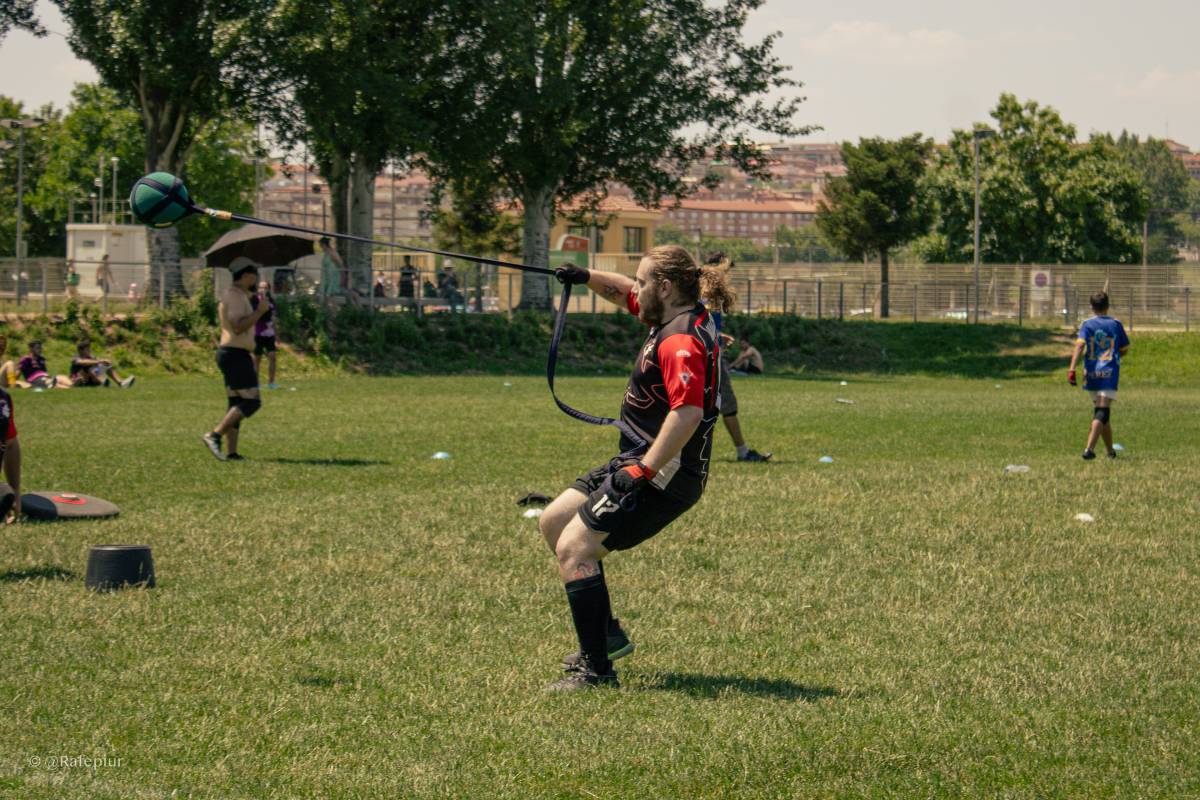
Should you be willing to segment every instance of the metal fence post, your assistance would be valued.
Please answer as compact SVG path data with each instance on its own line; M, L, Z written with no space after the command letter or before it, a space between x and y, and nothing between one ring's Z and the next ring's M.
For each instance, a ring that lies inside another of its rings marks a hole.
M752 315L752 279L748 278L746 280L747 287L746 296L746 311L747 315Z
M1129 329L1133 331L1134 325L1134 309L1136 289L1131 287L1130 291L1129 310Z
M864 282L862 285L862 300L861 304L860 309L866 309L867 284Z
M822 281L818 280L816 283L816 316L818 320L822 318L823 305L822 300L823 299L822 292Z
M591 314L595 315L597 311L596 293L591 291Z
M1018 285L1018 306L1017 310L1018 320L1018 326L1023 327L1024 301L1024 295L1025 287L1023 283Z
M45 264L43 261L42 268L42 285L43 307L43 313L48 313L48 302L47 279L47 269Z
M1185 332L1190 332L1190 287L1185 287L1184 290Z
M920 283L913 284L912 314L914 323L918 321L918 307Z
M839 321L844 321L844 291L845 287L844 282L839 282Z
M782 282L782 311L786 314L788 310L788 280L784 279Z

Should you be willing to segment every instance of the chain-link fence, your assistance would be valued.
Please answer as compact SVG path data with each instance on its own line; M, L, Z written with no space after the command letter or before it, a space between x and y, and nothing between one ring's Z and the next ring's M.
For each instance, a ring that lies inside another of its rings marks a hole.
M1190 329L1200 312L1200 264L1154 265L982 265L977 285L971 264L892 264L887 285L880 282L878 264L827 263L823 264L747 264L735 266L729 279L739 298L735 313L760 314L768 313L841 320L881 317L886 297L889 318L896 320L940 320L1075 325L1089 314L1089 297L1100 289L1109 292L1112 313L1128 325ZM383 312L440 313L510 313L520 305L523 281L544 281L549 297L557 297L560 287L552 278L421 254L376 260L369 291L355 284L345 270L331 270L318 264L264 269L262 274L279 296L305 295L334 303L351 302ZM61 310L70 297L99 305L105 313L129 313L170 300L168 288L180 281L189 294L198 288L203 265L195 260L178 265L178 275L166 275L147 262L88 262L59 259L0 259L0 311L41 312ZM632 275L640 257L629 254L595 254L589 260L595 269ZM569 310L587 313L616 312L617 308L578 286ZM227 271L219 270L215 288L227 286Z

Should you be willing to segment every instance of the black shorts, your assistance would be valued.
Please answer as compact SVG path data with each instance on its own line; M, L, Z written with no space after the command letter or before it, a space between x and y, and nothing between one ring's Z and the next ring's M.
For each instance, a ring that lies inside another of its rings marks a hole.
M254 355L261 356L265 353L272 353L277 351L277 339L273 336L259 336L255 335L255 346Z
M737 416L738 410L738 403L733 388L727 359L722 355L719 360L720 374L719 397L719 411L722 416L729 417Z
M258 389L258 379L250 352L242 348L230 347L221 347L217 349L216 362L224 377L225 386L232 390Z
M644 487L639 494L636 506L631 512L614 505L605 493L603 486L609 474L609 463L589 471L575 480L571 486L588 496L578 511L585 524L592 530L609 534L601 544L610 551L629 549L652 537L688 510L696 501L674 498L653 487Z

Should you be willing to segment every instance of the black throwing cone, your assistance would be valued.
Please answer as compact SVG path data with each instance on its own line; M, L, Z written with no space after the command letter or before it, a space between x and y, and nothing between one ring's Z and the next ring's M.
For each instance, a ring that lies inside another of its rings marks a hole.
M90 548L85 583L88 588L98 591L108 591L128 585L144 584L147 588L155 586L155 575L151 548L147 545L97 545Z

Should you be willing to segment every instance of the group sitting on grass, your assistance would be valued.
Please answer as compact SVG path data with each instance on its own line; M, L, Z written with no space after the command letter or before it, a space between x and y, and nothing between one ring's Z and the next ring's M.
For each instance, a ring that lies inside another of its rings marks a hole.
M96 358L90 353L91 341L81 340L77 346L77 356L72 359L69 375L58 375L49 373L41 341L34 340L29 343L29 352L16 362L11 360L0 362L0 386L40 389L104 386L114 385L124 388L132 386L135 380L134 376L122 378L110 360ZM0 335L0 358L7 349L7 337Z

